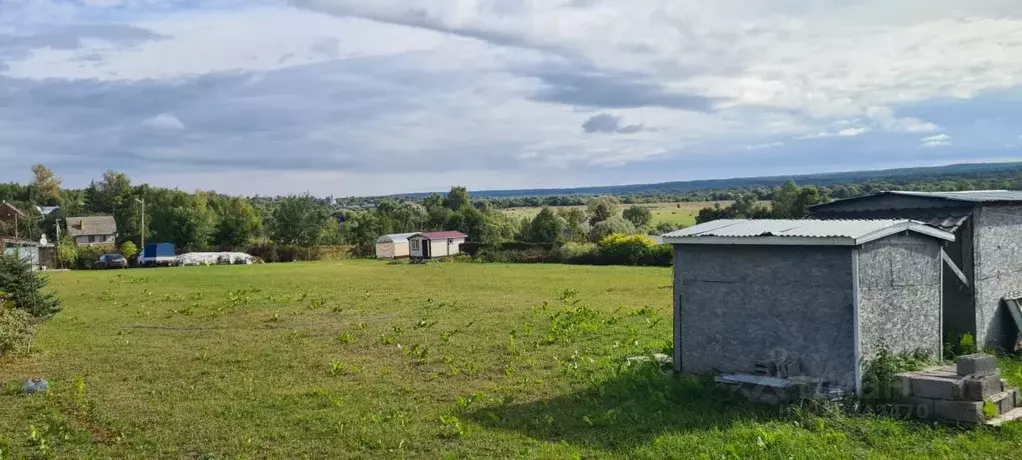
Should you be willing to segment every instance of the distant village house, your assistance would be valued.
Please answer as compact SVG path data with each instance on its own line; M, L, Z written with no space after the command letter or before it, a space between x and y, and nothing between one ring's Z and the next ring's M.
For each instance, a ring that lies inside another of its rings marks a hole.
M67 218L67 226L68 234L74 241L79 246L115 245L117 233L116 223L113 216L92 216L90 217L73 217Z

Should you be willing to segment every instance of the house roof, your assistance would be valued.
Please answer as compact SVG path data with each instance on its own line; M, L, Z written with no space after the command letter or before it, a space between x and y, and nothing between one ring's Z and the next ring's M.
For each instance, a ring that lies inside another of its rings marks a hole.
M442 232L437 232L421 233L415 234L423 237L430 240L437 239L446 239L467 238L466 234L456 231L440 231Z
M0 207L3 207L8 209L22 218L26 217L26 214L21 210L15 206L7 202L2 202L1 204L0 202Z
M966 204L1009 204L1022 203L1022 191L994 190L982 190L978 191L936 192L892 191L887 191L866 195L838 200L813 206L809 209L815 211L824 210L834 205L871 199L886 196L904 196L951 201Z
M384 235L378 238L377 243L398 243L407 242L408 238L412 236L417 235L417 233L404 233L402 234L394 234Z
M858 246L888 236L906 231L910 231L948 241L954 241L954 235L918 222L904 219L900 220L818 220L814 219L796 220L730 220L726 219L701 224L664 235L664 242L672 244L748 245L813 245L836 246Z
M96 235L113 235L117 233L116 224L113 216L91 216L89 217L71 217L67 218L67 226L68 232L71 237Z

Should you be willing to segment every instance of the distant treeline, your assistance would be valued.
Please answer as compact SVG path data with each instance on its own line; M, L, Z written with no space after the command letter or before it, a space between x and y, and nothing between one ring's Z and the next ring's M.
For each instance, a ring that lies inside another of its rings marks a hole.
M666 202L733 201L751 195L761 201L773 200L773 194L790 180L804 186L816 186L823 195L838 199L894 189L920 191L944 191L994 189L1022 190L1022 163L990 163L957 165L929 168L919 168L812 175L714 180L606 187L540 190L484 191L472 192L474 199L499 209L515 207L554 207L583 205L594 196L615 196L623 204ZM335 199L338 205L348 207L370 207L383 200L418 201L429 195L421 194L409 194L387 197L352 197Z

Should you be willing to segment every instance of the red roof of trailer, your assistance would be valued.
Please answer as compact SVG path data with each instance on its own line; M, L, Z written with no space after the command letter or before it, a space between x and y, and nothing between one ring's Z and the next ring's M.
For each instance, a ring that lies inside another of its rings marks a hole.
M436 232L424 233L417 234L429 240L442 239L446 239L467 238L466 234L456 231L444 231L440 232Z

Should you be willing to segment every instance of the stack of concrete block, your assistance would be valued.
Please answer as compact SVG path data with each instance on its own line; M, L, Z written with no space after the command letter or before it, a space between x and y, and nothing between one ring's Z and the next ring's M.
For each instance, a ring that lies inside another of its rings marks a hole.
M961 356L957 362L957 366L937 367L918 372L909 372L898 375L902 407L905 414L921 418L963 422L982 423L990 419L1000 417L1022 405L1019 390L1011 387L1002 379L994 356L983 354Z

